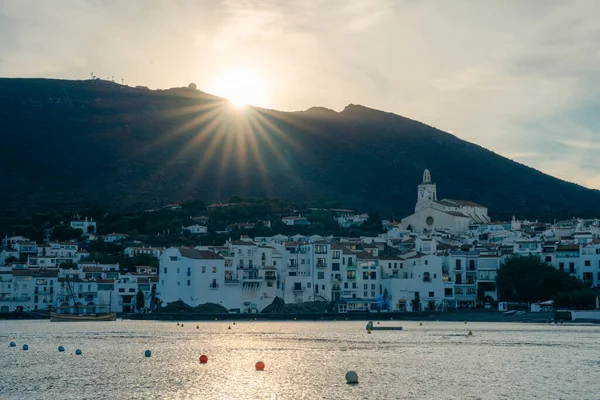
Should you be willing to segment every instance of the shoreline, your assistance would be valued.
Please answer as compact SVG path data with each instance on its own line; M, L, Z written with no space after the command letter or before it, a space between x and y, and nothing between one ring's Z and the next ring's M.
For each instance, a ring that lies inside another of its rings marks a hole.
M438 322L500 322L523 323L553 323L554 312L529 313L522 315L505 316L501 311L453 311L451 312L391 312L367 313L363 312L351 313L343 313L263 314L259 313L253 314L192 313L188 312L176 313L155 313L141 314L135 313L117 314L117 318L125 320L142 321L245 321L336 321L403 321ZM32 320L49 319L49 315L38 312L13 312L11 313L0 313L0 320ZM600 324L599 320L590 320L578 319L573 321L561 321L565 323L589 323Z

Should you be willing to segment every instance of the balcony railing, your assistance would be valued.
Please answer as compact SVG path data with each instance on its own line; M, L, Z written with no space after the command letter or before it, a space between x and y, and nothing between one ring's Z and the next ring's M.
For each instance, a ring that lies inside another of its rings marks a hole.
M215 290L219 288L219 284L210 284L209 287L211 290Z
M265 278L265 280L276 280L276 276L274 275L266 275Z
M423 277L423 282L431 282L431 278L429 277Z
M227 279L223 282L227 285L235 285L239 284L239 279Z
M324 263L317 263L316 266L318 268L327 268L327 263L323 262Z
M17 297L0 297L0 301L8 301L6 302L13 301L28 301L32 298L29 296L19 296Z

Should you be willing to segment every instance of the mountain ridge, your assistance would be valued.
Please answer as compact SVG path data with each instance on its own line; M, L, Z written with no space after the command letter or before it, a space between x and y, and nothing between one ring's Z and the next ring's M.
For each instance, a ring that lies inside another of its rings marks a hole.
M0 119L3 128L0 133L0 205L6 214L24 214L48 210L75 210L87 204L103 204L111 207L152 206L163 200L173 202L194 198L210 201L225 199L233 195L275 196L306 203L321 198L340 201L344 206L405 216L412 212L423 169L430 169L440 197L465 199L486 205L493 216L514 213L553 213L560 216L600 212L600 192L552 177L436 128L400 115L350 103L340 113L320 106L294 112L282 112L251 107L240 110L231 108L226 100L187 87L162 90L129 87L106 81L86 81L0 78Z

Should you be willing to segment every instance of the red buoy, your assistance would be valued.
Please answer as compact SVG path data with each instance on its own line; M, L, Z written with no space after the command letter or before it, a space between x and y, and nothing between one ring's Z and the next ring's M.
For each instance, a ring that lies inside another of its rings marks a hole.
M258 362L257 362L255 366L256 370L261 371L263 371L265 367L265 366L264 362L260 361Z
M201 355L199 359L200 363L205 364L208 362L208 357L205 355Z

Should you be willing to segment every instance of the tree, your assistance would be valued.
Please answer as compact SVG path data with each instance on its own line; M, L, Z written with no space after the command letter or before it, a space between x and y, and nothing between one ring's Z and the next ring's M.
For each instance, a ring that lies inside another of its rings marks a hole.
M78 238L82 236L84 232L80 228L75 229L70 226L66 225L58 225L53 228L51 234L51 239L58 241L69 241Z
M140 311L145 307L145 298L144 294L142 290L139 290L136 296L136 306L139 312Z
M575 279L563 272L559 271L536 256L521 256L515 255L507 258L498 271L496 280L498 287L498 295L501 300L507 301L531 302L547 300L561 292L568 292L574 291L590 287L579 279Z
M59 265L59 268L64 269L78 269L78 265L76 263L70 262L64 262Z
M18 262L18 259L14 256L10 255L12 256L7 257L4 261L5 264L8 264Z

